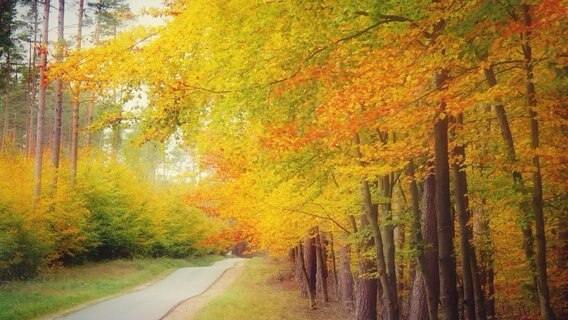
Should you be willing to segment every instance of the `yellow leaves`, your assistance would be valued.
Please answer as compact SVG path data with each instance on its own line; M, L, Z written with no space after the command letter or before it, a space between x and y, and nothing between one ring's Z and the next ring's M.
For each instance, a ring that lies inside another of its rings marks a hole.
M143 65L141 65L139 59L140 50L139 46L145 41L150 41L152 37L158 32L158 28L147 28L139 27L119 34L116 38L109 40L103 44L96 47L76 52L72 52L63 62L50 65L48 77L51 79L57 78L68 82L73 81L93 82L105 86L132 81L134 77L140 76Z

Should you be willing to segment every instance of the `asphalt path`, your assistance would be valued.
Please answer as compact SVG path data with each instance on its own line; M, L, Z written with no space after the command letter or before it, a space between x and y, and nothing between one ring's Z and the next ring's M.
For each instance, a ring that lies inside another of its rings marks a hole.
M238 258L231 258L215 262L211 267L190 267L178 269L165 278L143 289L103 301L56 319L63 320L159 320L181 302L204 292L228 269L234 266L237 262L243 260Z

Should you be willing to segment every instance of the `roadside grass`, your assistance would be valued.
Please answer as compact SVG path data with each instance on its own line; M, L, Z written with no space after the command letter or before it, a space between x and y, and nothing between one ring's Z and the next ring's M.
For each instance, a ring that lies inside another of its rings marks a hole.
M74 267L57 269L53 271L44 273L32 280L11 282L0 285L0 320L15 320L34 319L60 313L83 304L128 291L147 283L164 277L173 270L182 267L205 266L223 258L219 256L203 256L186 259L170 259L166 258L154 259L118 260L108 262L94 263Z
M318 309L310 310L307 300L300 297L298 284L288 277L289 272L287 263L270 258L254 258L245 262L243 274L223 293L204 306L193 319L200 320L235 320L250 319L275 320L343 320L349 318L349 314L333 303L323 303L318 300Z

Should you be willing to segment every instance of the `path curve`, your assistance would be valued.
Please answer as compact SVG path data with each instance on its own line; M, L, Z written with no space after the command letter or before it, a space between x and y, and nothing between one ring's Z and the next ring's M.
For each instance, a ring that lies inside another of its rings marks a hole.
M59 318L58 320L141 320L158 320L165 316L168 312L187 299L202 294L222 276L225 271L235 266L238 262L244 260L239 258L230 258L219 261L208 267L190 267L178 269L165 278L143 289L103 301Z

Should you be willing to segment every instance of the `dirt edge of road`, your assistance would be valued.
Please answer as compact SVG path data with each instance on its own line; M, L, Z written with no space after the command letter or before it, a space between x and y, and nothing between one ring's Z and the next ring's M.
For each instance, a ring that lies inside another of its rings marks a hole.
M238 261L235 266L228 269L207 289L202 293L196 296L194 296L179 303L175 306L159 320L185 320L192 319L203 306L222 293L244 272L243 261Z

